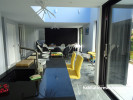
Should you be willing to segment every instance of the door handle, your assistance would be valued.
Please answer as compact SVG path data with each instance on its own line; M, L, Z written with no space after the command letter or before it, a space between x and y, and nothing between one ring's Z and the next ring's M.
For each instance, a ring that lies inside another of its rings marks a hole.
M119 45L117 45L117 48L119 48Z
M104 58L107 59L107 48L108 50L107 46L109 45L105 44L105 49L104 54Z

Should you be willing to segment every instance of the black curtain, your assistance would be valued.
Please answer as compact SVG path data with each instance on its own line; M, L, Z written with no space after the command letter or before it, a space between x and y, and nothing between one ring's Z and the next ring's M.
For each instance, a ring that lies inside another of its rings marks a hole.
M56 44L58 46L62 44L63 43L66 45L70 44L77 43L77 28L65 28L55 29L45 28L45 42L48 46L49 45L52 43Z

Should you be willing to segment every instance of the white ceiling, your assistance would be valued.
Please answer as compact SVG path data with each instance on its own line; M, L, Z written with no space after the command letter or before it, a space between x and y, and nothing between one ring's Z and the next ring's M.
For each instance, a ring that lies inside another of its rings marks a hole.
M44 23L38 15L32 10L31 6L38 6L38 0L0 0L0 11L2 14L4 16L21 24L30 24L39 26L50 27L55 26L55 24L58 26L56 27L79 27L85 24L86 23L82 23L78 24L80 23L75 24L77 23ZM94 7L98 7L105 3L106 2L108 1L106 0L47 0L47 6L60 7L87 7L89 8ZM132 2L132 0L125 0L128 1Z
M0 10L3 16L4 16L10 19L20 23L21 24L29 24L41 26L48 27L54 24L52 23L44 23L38 15L32 10L30 6L37 6L38 4L38 0L0 0ZM108 0L47 0L47 6L64 7L97 7L103 4L103 3L107 1ZM73 25L77 25L74 27L81 26L83 25L83 23L79 24L69 23L71 24L65 23L59 23L58 22L57 27L69 27L67 26L71 27Z
M43 0L47 2L46 6L47 5L55 7L96 7L100 6L106 2L107 1L109 0ZM38 1L40 0L35 0ZM34 2L33 3L34 5Z
M79 28L89 23L45 23L46 26L44 27L49 28Z
M116 4L124 4L129 5L133 5L133 0L122 0Z

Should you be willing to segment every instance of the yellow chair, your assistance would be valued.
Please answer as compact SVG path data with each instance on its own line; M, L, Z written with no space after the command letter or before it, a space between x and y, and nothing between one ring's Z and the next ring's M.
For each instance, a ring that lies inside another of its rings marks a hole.
M75 63L75 69L73 70L68 69L69 77L72 79L80 79L81 75L80 74L81 67L83 62L83 57L79 55L78 55L76 60Z
M74 51L71 58L71 64L66 64L67 68L67 69L74 70L74 63L76 55L76 53Z

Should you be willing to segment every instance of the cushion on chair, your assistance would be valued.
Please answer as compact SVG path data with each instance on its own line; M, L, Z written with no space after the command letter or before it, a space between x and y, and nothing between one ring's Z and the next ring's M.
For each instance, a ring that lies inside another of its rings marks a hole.
M28 67L35 62L33 61L35 60L23 60L21 61L17 63L16 62L16 67Z
M81 78L77 75L75 70L69 70L68 68L69 77L72 79L79 79Z

